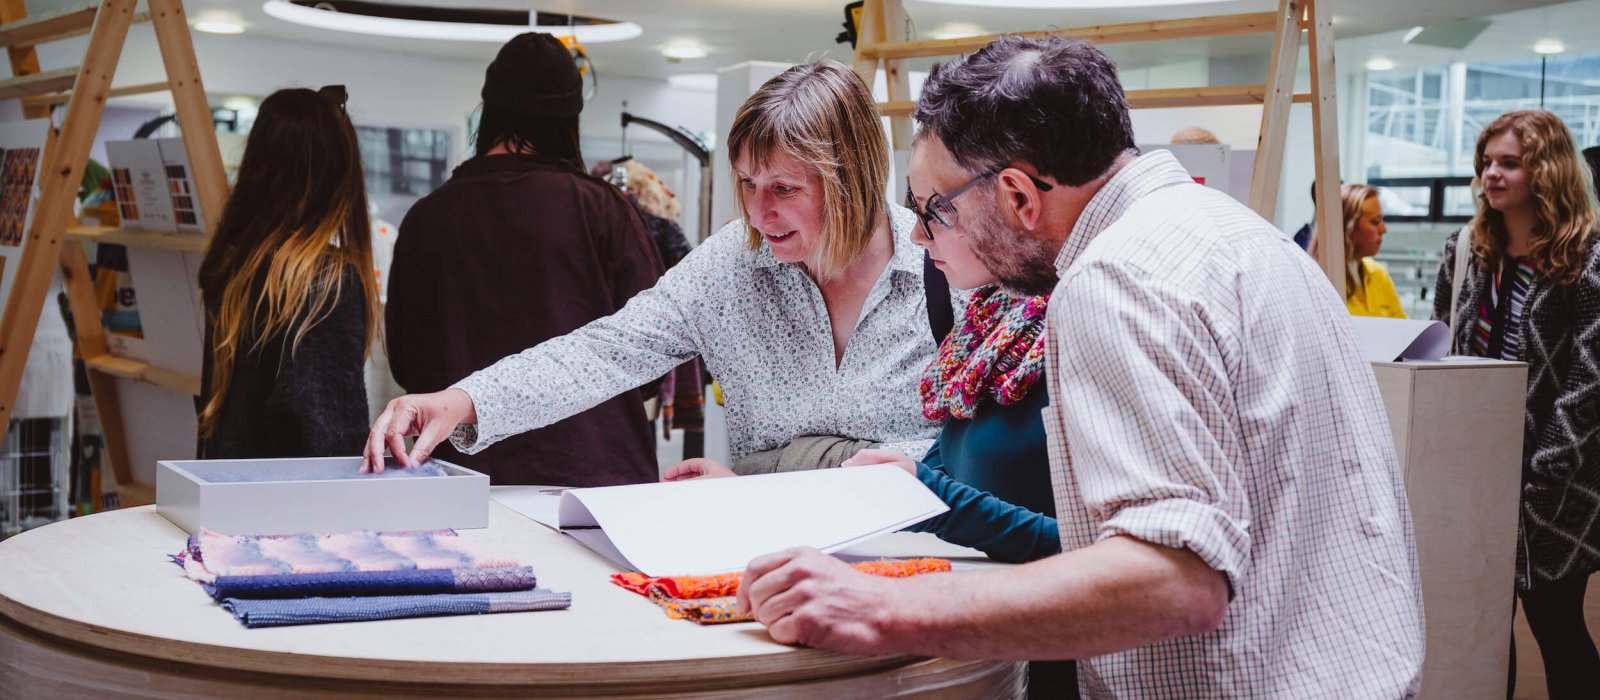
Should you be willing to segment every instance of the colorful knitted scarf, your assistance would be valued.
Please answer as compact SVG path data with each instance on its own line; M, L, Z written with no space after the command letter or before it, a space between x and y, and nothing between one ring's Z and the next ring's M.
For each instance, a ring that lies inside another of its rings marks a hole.
M975 290L966 308L963 320L941 344L939 354L925 371L920 382L924 414L929 420L971 419L985 396L992 396L999 404L1011 404L1021 400L1042 372L1045 353L1045 330L1048 296L1018 296L992 285Z

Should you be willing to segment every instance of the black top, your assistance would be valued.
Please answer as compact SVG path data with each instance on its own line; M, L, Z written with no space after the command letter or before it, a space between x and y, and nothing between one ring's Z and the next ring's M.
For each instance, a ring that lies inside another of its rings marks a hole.
M618 311L633 295L654 285L663 271L647 226L630 204L607 183L549 164L510 154L476 157L457 167L448 183L413 205L400 227L391 268L386 317L387 349L393 376L408 393L437 392L498 360ZM658 477L654 442L638 390L630 390L582 413L537 430L512 436L471 457L461 454L445 442L432 455L488 474L495 484L609 485L655 481ZM585 381L579 373L567 381Z
M291 356L286 345L306 322L302 314L282 336L266 340L257 350L249 350L256 336L250 335L236 359L215 430L201 442L201 456L208 459L289 457L352 456L362 453L369 427L364 375L366 311L357 270L347 267L342 278L341 291L328 315L308 330ZM204 359L201 406L212 397L212 355L208 350ZM206 348L213 348L213 330L210 320L217 313L218 296L207 293ZM258 295L265 278L265 267L257 273L252 287Z

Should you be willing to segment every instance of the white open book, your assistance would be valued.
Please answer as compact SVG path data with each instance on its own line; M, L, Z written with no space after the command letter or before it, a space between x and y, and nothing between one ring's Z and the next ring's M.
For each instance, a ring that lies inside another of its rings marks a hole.
M562 490L558 493L533 487L495 488L491 498L533 519L556 528L622 566L653 576L710 574L742 570L753 558L795 546L810 546L829 553L947 512L948 507L916 478L892 464L713 479Z

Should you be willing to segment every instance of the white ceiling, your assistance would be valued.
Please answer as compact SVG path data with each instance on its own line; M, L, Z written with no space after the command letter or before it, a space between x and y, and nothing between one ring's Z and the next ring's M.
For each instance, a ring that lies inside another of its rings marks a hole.
M701 73L750 60L797 62L821 54L849 60L850 48L833 40L842 28L844 0L678 0L674 3L639 0L403 0L411 4L544 10L631 21L643 26L643 35L631 41L586 46L601 74L660 79L678 73ZM1414 27L1515 11L1514 20L1498 21L1470 47L1476 61L1531 54L1531 42L1548 35L1564 39L1573 48L1600 41L1590 36L1600 24L1600 0L1559 4L1553 0L1323 0L1332 3L1337 37L1369 36L1365 42L1340 42L1340 61L1365 60L1367 54L1383 54L1402 64L1408 60L1435 60L1443 50L1392 51L1393 34ZM1278 0L1231 0L1184 6L1136 7L1062 11L983 9L905 0L906 9L921 36L927 37L949 22L973 24L986 33L1276 10ZM267 17L258 0L188 0L189 15L197 19L213 13L231 14L244 23L248 36L436 56L483 62L490 61L498 47L492 44L417 40L398 47L395 40L308 28ZM1117 46L1110 51L1124 68L1203 58L1265 51L1270 41L1265 35ZM672 64L660 55L660 48L672 41L690 41L707 47L709 56ZM31 14L84 4L86 0L26 0Z

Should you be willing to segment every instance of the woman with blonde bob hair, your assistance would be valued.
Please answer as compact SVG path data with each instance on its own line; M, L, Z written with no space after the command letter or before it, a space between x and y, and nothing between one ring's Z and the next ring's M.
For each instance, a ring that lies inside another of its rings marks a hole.
M731 454L740 473L835 466L858 450L873 445L921 457L940 426L922 415L916 381L937 350L926 324L922 253L909 241L915 215L886 201L889 149L869 89L850 68L831 60L795 66L765 83L739 109L727 140L736 197L743 215L701 244L651 288L632 298L622 310L500 361L439 393L403 396L391 402L369 432L363 470L383 470L385 448L405 467L421 461L444 439L470 454L503 438L550 423L656 378L698 355L723 388ZM727 469L709 460L688 460L668 475L682 477ZM420 436L409 452L402 441L407 435Z
M1377 189L1363 184L1343 184L1341 188L1341 206L1344 225L1344 250L1346 266L1345 285L1345 299L1351 315L1406 318L1392 279L1385 268L1371 258L1380 250L1383 236L1386 232ZM1313 240L1310 253L1314 258L1318 257L1322 239L1318 237Z
M1600 697L1600 658L1583 618L1583 600L1589 576L1600 567L1600 385L1600 252L1596 245L1596 202L1591 178L1564 123L1546 111L1520 111L1505 114L1487 126L1477 140L1474 160L1477 213L1472 222L1446 241L1438 278L1434 318L1451 323L1456 353L1528 362L1523 468L1516 579L1523 609L1544 661L1550 699Z

